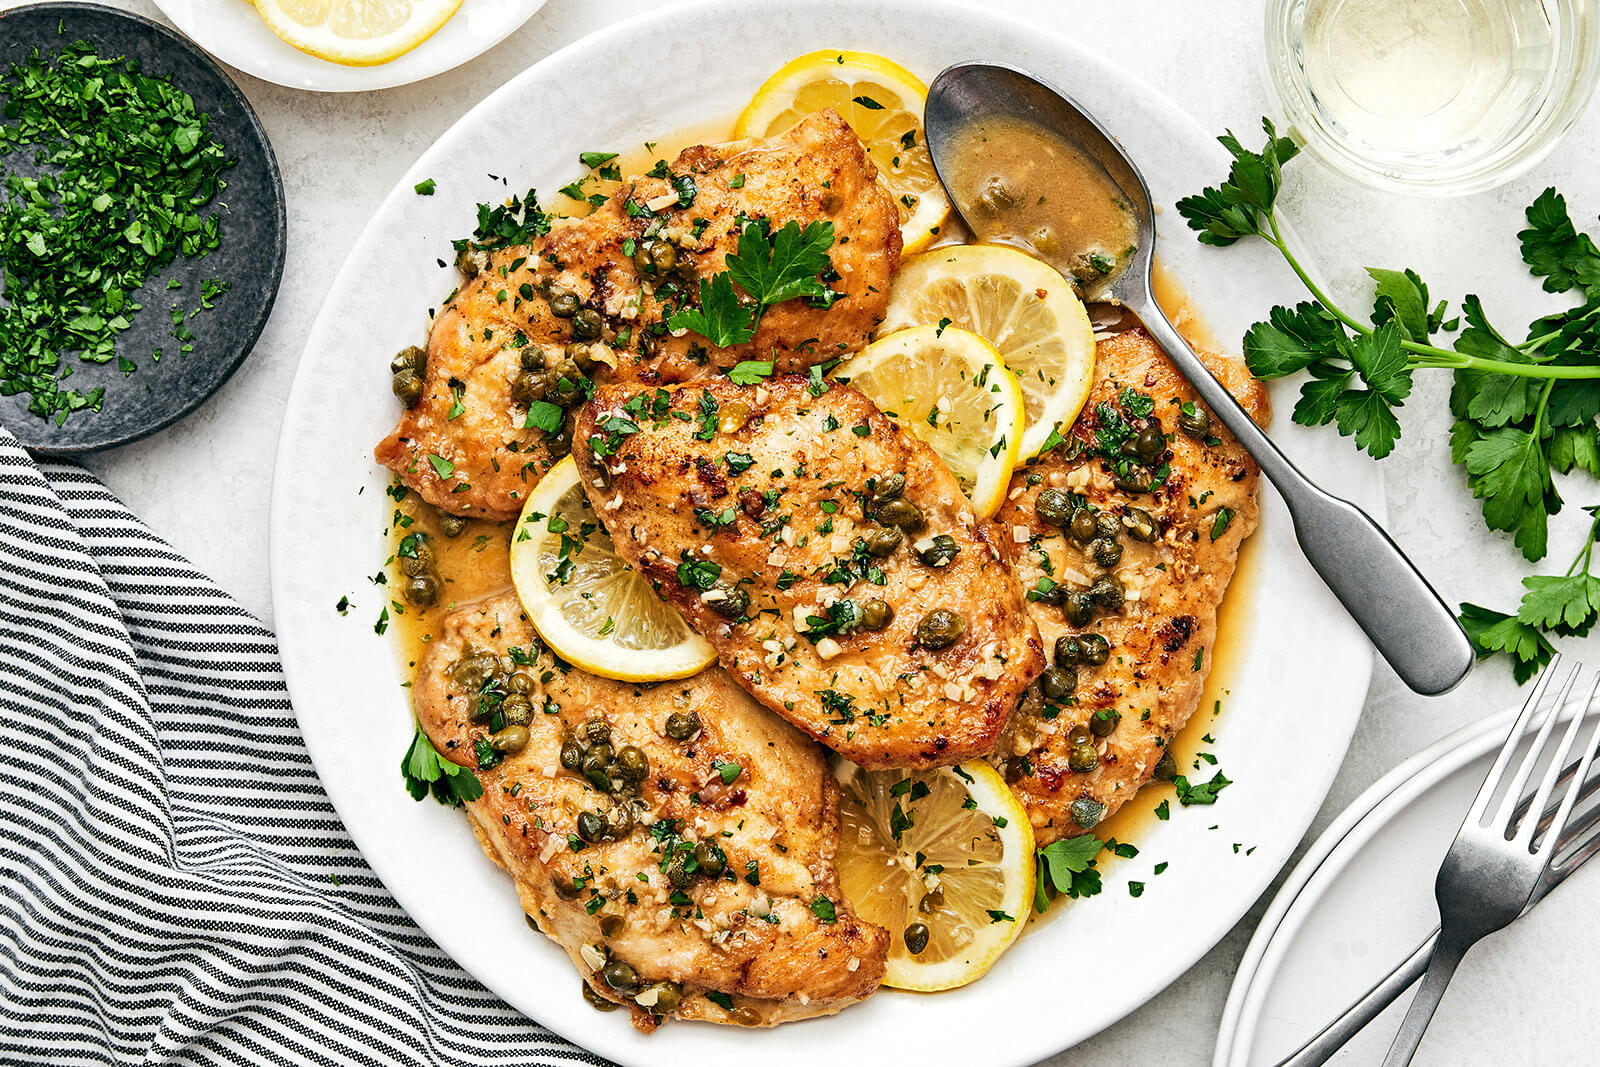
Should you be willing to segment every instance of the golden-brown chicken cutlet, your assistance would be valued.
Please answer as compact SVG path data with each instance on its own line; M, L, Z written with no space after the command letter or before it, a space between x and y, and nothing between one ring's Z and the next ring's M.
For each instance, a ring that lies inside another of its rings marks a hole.
M725 378L665 389L617 386L602 388L574 424L574 457L597 514L621 554L716 647L721 663L762 703L844 756L865 767L926 767L959 762L989 752L1023 691L1043 666L1042 649L1017 584L995 548L992 525L977 520L953 475L930 449L850 387L787 374L756 385L739 385Z
M551 659L510 593L465 606L446 618L419 666L413 697L423 730L447 758L477 771L484 795L466 808L485 852L513 876L527 916L566 951L594 994L631 1008L636 1026L649 1031L663 1016L761 1027L835 1012L875 991L885 970L887 932L859 919L839 891L834 861L839 838L838 789L819 747L757 705L719 668L687 680L641 686L599 678ZM485 738L501 722L506 753L497 753ZM506 747L507 730L525 730Z
M1257 525L1258 468L1230 434L1206 414L1188 383L1144 331L1137 329L1100 341L1091 396L1066 443L1017 472L997 521L1012 535L1001 538L1007 557L1032 599L1030 611L1053 659L993 758L1028 809L1039 845L1083 832L1126 802L1153 776L1169 742L1196 709L1211 662L1219 608L1233 575L1241 544ZM1217 356L1205 361L1259 422L1269 417L1265 390L1240 363Z
M432 327L416 400L375 453L430 503L456 514L502 519L516 515L528 488L567 447L561 410L581 402L595 381L677 382L755 358L798 371L863 346L883 316L901 250L898 212L852 129L828 109L771 138L688 148L666 169L630 180L585 219L559 219L514 212L529 240L508 247L468 249L461 259L465 279ZM819 274L829 300L787 299L764 310L749 341L720 348L685 328L669 329L665 320L699 303L699 281L724 272L727 256L738 251L741 229L754 220L775 231L789 224L831 223L830 267Z

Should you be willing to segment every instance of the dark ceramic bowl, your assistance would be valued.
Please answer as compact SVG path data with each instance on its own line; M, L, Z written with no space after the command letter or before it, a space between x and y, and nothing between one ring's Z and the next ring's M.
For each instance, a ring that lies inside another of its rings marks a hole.
M286 229L284 195L276 159L260 122L240 91L216 63L183 36L145 18L91 3L43 3L0 11L0 71L26 58L36 48L49 57L71 42L88 41L102 56L136 58L147 74L162 76L192 96L198 110L210 115L210 132L237 163L222 174L226 186L205 210L221 216L221 246L199 260L178 256L132 295L144 308L117 340L117 351L137 365L132 375L118 370L116 359L100 365L65 356L72 369L71 386L82 393L104 385L103 410L73 412L62 425L27 412L27 395L0 397L0 422L26 446L43 454L83 454L134 441L166 427L198 408L240 367L261 333L275 299L285 261ZM185 322L194 335L192 352L180 354L168 309L177 301L186 309L197 307L203 281L225 279L232 287L207 310ZM6 172L34 174L30 149L3 158ZM169 293L167 279L176 277L182 287ZM165 351L159 363L150 358L157 347Z

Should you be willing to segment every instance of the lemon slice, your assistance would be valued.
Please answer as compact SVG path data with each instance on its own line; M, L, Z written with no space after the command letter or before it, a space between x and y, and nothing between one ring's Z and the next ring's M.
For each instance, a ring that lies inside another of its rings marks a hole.
M462 0L254 0L255 6L273 32L291 46L324 60L351 66L366 66L386 63L416 48L444 25L460 8Z
M735 123L735 138L771 136L786 130L805 115L829 107L834 108L860 137L886 188L900 209L903 252L913 253L932 243L952 208L934 169L921 125L927 87L909 71L882 56L853 51L825 50L804 55L788 63L764 83Z
M892 940L884 985L916 991L937 991L967 984L982 976L1017 938L1027 920L1033 896L1035 875L1034 839L1027 813L997 772L983 761L926 772L864 771L847 763L842 778L842 832L838 866L842 891L861 917L888 929ZM912 953L920 934L912 924L926 927L926 945Z
M542 639L561 657L591 673L623 681L642 682L689 677L714 663L716 651L617 554L588 501L570 455L541 477L526 502L511 539L510 565L513 582L523 607Z
M1013 248L979 244L942 247L909 260L896 280L880 335L911 326L945 321L979 334L993 344L1018 381L1024 397L1027 425L1021 438L1020 460L1027 460L1040 452L1054 430L1064 434L1080 412L1093 381L1094 335L1085 308L1067 280L1054 269Z
M928 445L943 459L960 482L980 518L990 518L1001 506L1017 459L1025 425L1024 399L1017 382L993 345L978 335L962 328L931 325L901 330L877 340L838 366L834 377L848 381Z

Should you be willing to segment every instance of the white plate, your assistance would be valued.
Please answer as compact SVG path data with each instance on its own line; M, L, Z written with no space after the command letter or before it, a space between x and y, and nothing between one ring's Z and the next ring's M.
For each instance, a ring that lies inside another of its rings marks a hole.
M472 59L507 37L542 7L547 0L465 0L454 16L435 34L412 51L388 63L366 67L351 67L323 60L297 50L272 33L249 0L153 0L157 7L184 33L219 60L250 75L291 88L330 92L370 91L406 84L440 74Z
M1160 991L1216 943L1256 899L1291 853L1325 796L1356 724L1370 673L1371 648L1298 554L1282 503L1268 492L1258 570L1260 595L1212 748L1234 784L1214 808L1179 809L1138 841L1142 855L1111 868L1104 892L1022 938L983 981L937 997L884 993L831 1019L802 1023L777 1035L701 1025L669 1025L648 1039L582 1003L577 976L557 948L526 931L510 881L483 856L459 813L406 798L397 771L410 729L400 667L388 642L371 632L383 595L367 580L388 554L384 534L392 507L370 450L396 420L386 363L395 350L423 340L428 309L456 284L448 241L472 229L474 205L534 186L551 191L575 177L579 150L625 150L661 134L735 113L765 77L795 55L826 46L865 49L895 57L926 79L956 60L1003 60L1040 72L1088 104L1143 163L1162 211L1163 255L1223 337L1235 337L1273 302L1298 297L1296 284L1269 248L1208 249L1194 241L1171 205L1226 173L1226 158L1211 137L1148 86L1071 42L971 8L912 0L805 0L780 7L753 0L709 0L619 24L551 56L498 90L448 131L400 180L350 254L310 335L286 412L271 513L273 592L283 657L299 720L330 795L370 863L404 907L449 954L512 1004L594 1051L626 1064L680 1063L720 1055L757 1057L764 1066L861 1062L869 1051L917 1064L1027 1064L1090 1036ZM1372 506L1378 498L1376 467L1331 433L1302 431L1284 418L1274 434L1297 461L1337 491ZM437 195L419 199L411 186L431 176ZM358 605L348 618L334 611L343 594ZM1150 884L1139 900L1127 893L1129 878ZM510 189L485 175L513 175Z
M1277 1063L1296 1050L1404 959L1439 921L1432 887L1437 870L1519 709L1508 709L1457 730L1402 763L1365 791L1320 836L1286 880L1261 921L1241 961L1225 1007L1213 1067L1260 1067ZM1535 1050L1540 1038L1568 1029L1573 1009L1600 996L1600 977L1592 966L1564 967L1550 950L1582 929L1593 909L1593 874L1580 874L1562 886L1513 927L1477 946L1457 976L1420 1052L1418 1063L1558 1063L1557 1045ZM1376 1064L1387 1050L1409 998L1407 994L1342 1049L1335 1063ZM1534 1014L1542 1009L1558 1025L1541 1027L1511 990L1530 995ZM1562 988L1529 986L1534 971L1563 975ZM1589 893L1572 888L1590 878Z

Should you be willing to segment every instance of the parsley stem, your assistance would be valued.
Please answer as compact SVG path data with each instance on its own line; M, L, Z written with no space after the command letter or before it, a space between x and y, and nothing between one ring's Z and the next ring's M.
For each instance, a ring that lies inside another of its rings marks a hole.
M1415 367L1471 370L1544 380L1567 379L1600 379L1600 366L1559 366L1517 363L1488 359L1401 338L1400 345L1405 352L1424 358L1407 360ZM1277 248L1316 301L1347 328L1361 335L1371 335L1374 328L1353 318L1332 302L1308 274L1289 249L1282 235L1273 212L1266 212L1266 218L1272 234L1261 235ZM1560 334L1550 333L1530 340L1518 348L1531 353Z

